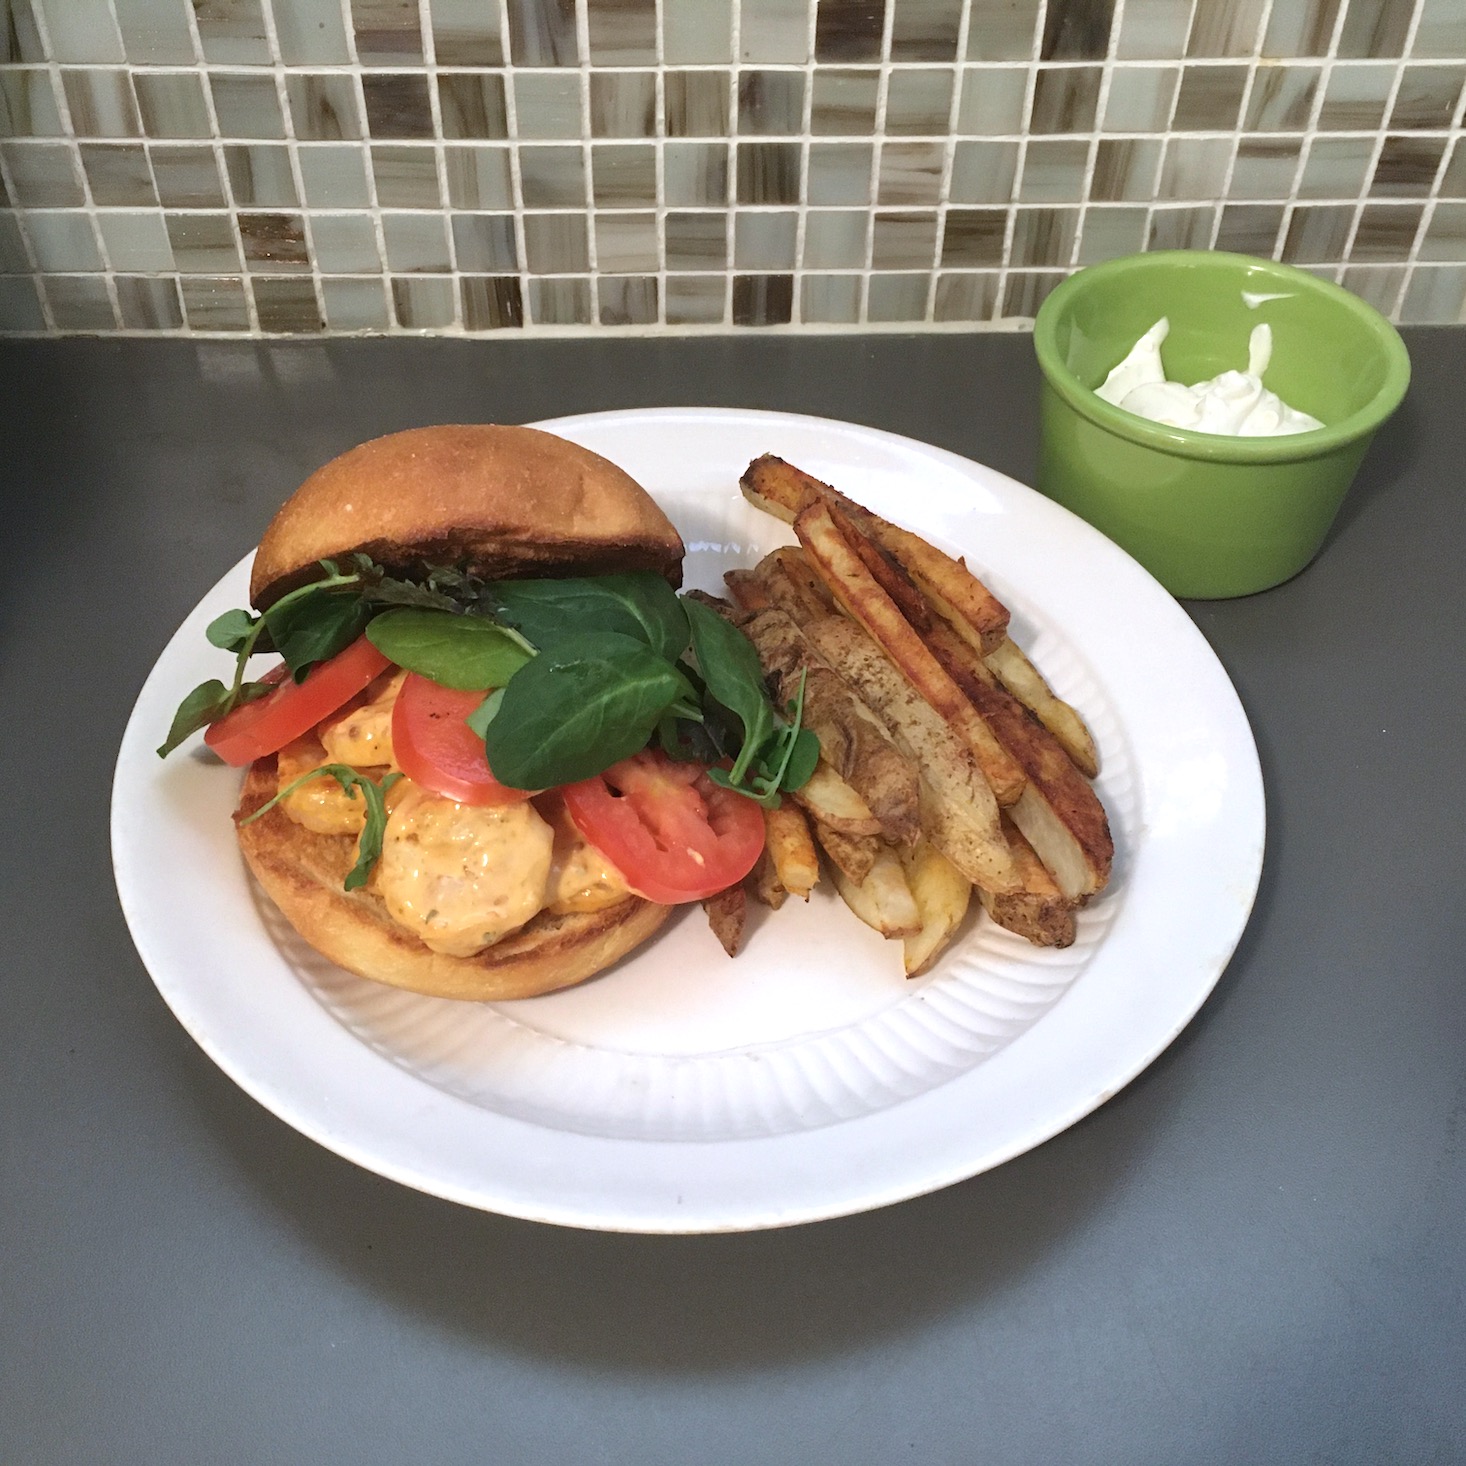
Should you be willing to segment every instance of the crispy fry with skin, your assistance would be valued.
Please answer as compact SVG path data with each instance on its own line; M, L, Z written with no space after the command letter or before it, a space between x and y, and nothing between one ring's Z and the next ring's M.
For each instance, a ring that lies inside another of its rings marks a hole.
M881 722L846 681L815 653L797 625L783 612L772 609L750 617L741 627L755 646L765 670L778 676L780 696L788 700L797 691L799 675L805 671L804 724L817 736L825 762L851 786L878 821L881 833L894 844L913 844L921 832L917 767L892 741Z
M741 948L747 932L747 902L745 890L741 884L729 888L703 901L712 931L730 957L735 957Z
M833 869L855 884L864 882L875 865L883 846L880 840L873 836L849 836L815 821L814 832L820 846L828 857Z
M917 692L964 741L1001 806L1014 803L1023 790L1025 779L1021 769L998 741L975 708L922 641L915 629L862 563L838 514L822 501L802 510L794 526L812 565L853 619L861 624Z
M999 823L998 807L992 790L973 759L967 745L917 693L863 629L845 617L831 616L810 623L804 633L815 650L838 672L882 722L896 744L921 771L919 795L920 824L929 839L971 882L997 892L1018 889L1019 881Z
M996 649L1005 638L1010 617L1007 609L967 567L965 561L948 556L918 536L881 518L832 488L771 454L752 461L741 480L742 491L749 501L791 524L802 510L821 497L839 507L881 547L921 591L938 614L951 622L962 637L985 652Z
M900 860L890 847L879 846L876 859L863 880L856 882L836 866L831 877L843 901L860 920L887 938L915 937L923 929L922 915L908 882Z
M761 904L773 910L780 909L790 894L779 880L777 868L766 846L754 868L745 879L744 888Z
M913 850L900 852L902 866L922 920L921 930L903 940L903 957L906 977L913 978L926 972L950 942L964 919L969 906L973 887L950 862L928 842L922 841Z
M779 883L788 893L806 901L819 877L819 861L808 822L799 806L786 798L779 806L764 811L766 834L766 851L772 859Z
M733 569L724 573L724 580L733 601L740 611L751 613L766 608L771 604L761 581L753 569Z
M1096 746L1088 728L1076 710L1054 694L1042 676L1016 644L1005 636L996 647L985 655L987 666L1016 698L1031 710L1043 725L1053 733L1080 771L1092 780L1098 774L1098 759Z
M1074 907L1062 894L1054 880L1022 833L1005 818L1005 832L1024 883L1022 891L1001 895L978 891L982 905L996 924L1040 946L1063 948L1072 945L1076 934Z
M882 833L881 823L855 789L848 783L822 758L808 782L790 796L814 818L841 833L853 835L877 835Z
M1009 812L1057 879L1065 897L1071 901L1087 899L1107 884L1113 859L1113 841L1105 810L1094 790L1052 732L996 680L980 658L947 627L935 625L927 635L933 653L982 714L987 723L1023 770L1028 782L1023 795Z

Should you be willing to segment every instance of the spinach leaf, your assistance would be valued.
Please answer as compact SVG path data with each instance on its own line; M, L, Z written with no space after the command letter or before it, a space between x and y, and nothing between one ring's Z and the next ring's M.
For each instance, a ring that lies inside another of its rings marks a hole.
M502 705L505 689L501 686L491 691L478 708L468 715L465 721L471 730L482 739L486 737L488 728L498 713Z
M387 818L384 794L403 775L399 772L388 773L379 784L345 764L327 764L311 770L292 781L269 800L238 823L242 826L257 820L300 786L313 779L324 776L335 778L345 792L354 799L359 789L366 803L365 825L358 841L358 858L343 884L345 890L354 890L364 885L381 853Z
M357 593L341 594L324 581L299 593L284 597L264 613L262 619L275 648L285 660L298 683L313 664L330 658L357 639L366 623L368 613Z
M427 677L440 684L463 691L503 687L533 654L521 636L482 617L457 614L438 610L402 608L382 612L369 623L366 634L371 642L395 664Z
M639 641L670 663L676 661L688 647L689 630L682 603L664 579L650 571L582 579L498 581L491 590L501 618L541 648L554 641L569 637L577 638L589 628L626 635Z
M586 779L644 747L664 714L681 693L685 681L665 659L652 652L639 640L618 632L591 632L557 642L530 661L506 685L499 713L488 726L485 741L489 766L500 782L512 788L539 789Z
M695 599L682 600L691 630L692 645L701 677L712 697L738 717L743 726L742 746L730 776L733 787L741 784L751 761L774 730L774 715L765 690L762 669L757 653L748 638L711 609Z

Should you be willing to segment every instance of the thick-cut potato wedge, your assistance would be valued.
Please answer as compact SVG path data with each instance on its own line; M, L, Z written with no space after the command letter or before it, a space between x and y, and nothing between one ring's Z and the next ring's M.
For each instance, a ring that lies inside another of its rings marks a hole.
M851 911L864 923L888 938L915 937L923 928L922 914L908 883L901 861L889 846L880 846L876 860L863 880L856 882L836 866L832 874L837 891Z
M867 878L874 867L884 846L876 836L850 836L815 821L814 832L820 846L828 857L833 870L858 885Z
M982 905L996 924L1040 946L1063 948L1072 945L1076 934L1074 909L1022 833L1005 818L1004 826L1014 858L1023 879L1023 891L1000 895L979 891Z
M930 842L922 841L913 850L900 852L902 866L922 920L921 931L903 939L903 956L906 977L913 978L926 972L949 943L966 915L974 887ZM984 892L984 899L1005 900L1009 898L990 897Z
M760 562L755 571L760 578L772 603L782 607L798 622L836 610L834 600L828 588L815 572L798 546L786 546L774 551Z
M771 604L763 585L755 570L744 568L735 568L724 573L724 580L733 601L740 611L750 614L766 608Z
M790 894L780 881L774 861L767 848L760 855L754 868L745 879L745 889L760 903L774 910L780 909Z
M852 689L811 647L795 622L784 612L772 609L750 617L742 626L757 650L764 669L778 676L780 696L787 701L796 695L801 671L805 674L804 724L816 735L824 760L853 788L879 822L881 833L894 844L912 845L920 834L919 781L915 765L890 739L883 724Z
M807 820L798 805L786 799L778 806L764 811L766 834L766 851L772 858L779 882L788 893L806 901L819 876L818 856Z
M849 683L885 726L898 747L922 770L919 804L921 825L925 834L972 883L997 892L1018 889L1019 880L1000 827L996 799L965 744L895 668L872 639L855 622L833 615L810 623L804 633L815 650Z
M747 932L747 900L744 888L741 884L729 888L703 901L712 931L730 957L735 957L741 948Z
M1036 715L1039 721L1053 733L1078 768L1092 780L1098 774L1098 756L1093 738L1082 718L1072 706L1058 698L1020 648L1005 636L986 656L987 665L1009 691Z
M953 559L918 536L890 523L818 480L771 454L751 462L740 483L749 501L791 524L803 509L820 497L838 506L886 552L924 594L933 608L951 623L965 639L986 652L998 646L1005 637L1010 617L1007 609L960 559Z
M831 828L848 835L877 835L882 833L881 823L855 789L821 758L813 775L802 788L792 792L792 798L812 816Z
M865 629L909 683L966 744L1001 806L1014 803L1025 783L1023 772L1006 752L971 703L926 646L914 628L861 561L837 515L828 504L819 501L800 512L794 527L816 572L828 584L848 613Z
M932 650L1024 771L1028 782L1023 795L1009 812L1057 879L1064 896L1071 901L1087 899L1107 884L1113 859L1113 841L1105 811L1096 793L1054 734L996 680L977 654L946 627L937 626L927 634Z

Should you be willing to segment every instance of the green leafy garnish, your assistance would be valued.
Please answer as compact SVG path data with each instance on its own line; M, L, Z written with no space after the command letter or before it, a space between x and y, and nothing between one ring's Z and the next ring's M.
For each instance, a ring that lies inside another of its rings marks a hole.
M369 623L366 634L371 642L396 665L418 673L442 685L464 691L503 686L534 654L534 649L517 632L481 617L420 608L397 608L382 612Z
M641 641L665 661L675 662L688 647L689 630L683 604L663 577L648 572L587 578L497 582L493 594L501 619L523 633L535 645L542 648L565 638L578 638L590 631L619 633Z
M334 777L349 797L355 798L359 789L366 804L365 823L358 841L358 859L342 883L347 891L363 886L381 853L387 818L384 794L403 775L399 772L388 773L379 784L346 764L327 764L313 769L293 780L248 816L238 822L242 827L258 819L306 782L324 776Z

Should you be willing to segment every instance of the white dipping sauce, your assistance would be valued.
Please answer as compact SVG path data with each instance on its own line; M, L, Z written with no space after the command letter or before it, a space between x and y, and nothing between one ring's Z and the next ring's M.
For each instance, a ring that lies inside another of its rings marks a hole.
M1292 409L1261 383L1272 353L1271 327L1261 323L1251 331L1247 371L1228 370L1212 379L1187 386L1166 379L1159 350L1170 330L1169 321L1165 316L1142 336L1096 391L1097 396L1136 415L1164 425L1229 436L1280 436L1317 429L1324 425L1311 415Z

